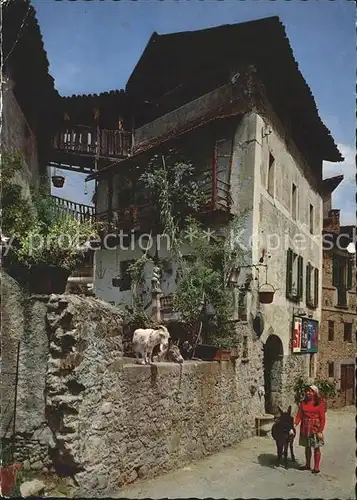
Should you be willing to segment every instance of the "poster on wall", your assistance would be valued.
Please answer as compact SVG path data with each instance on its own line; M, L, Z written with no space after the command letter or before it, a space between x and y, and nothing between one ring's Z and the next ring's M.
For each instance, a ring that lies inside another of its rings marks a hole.
M318 322L315 320L305 318L303 321L303 329L305 324L306 325L307 337L307 353L316 353L318 350Z
M301 351L301 344L302 324L302 318L296 317L295 316L293 323L293 333L292 352L295 353L300 353Z
M318 321L308 318L294 317L293 324L292 353L316 353L318 350Z

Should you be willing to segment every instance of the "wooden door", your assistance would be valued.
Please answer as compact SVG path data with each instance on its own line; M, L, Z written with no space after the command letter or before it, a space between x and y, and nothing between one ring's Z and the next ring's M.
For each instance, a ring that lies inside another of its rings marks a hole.
M343 402L345 406L349 406L354 404L355 398L355 364L342 364L341 367L341 397Z

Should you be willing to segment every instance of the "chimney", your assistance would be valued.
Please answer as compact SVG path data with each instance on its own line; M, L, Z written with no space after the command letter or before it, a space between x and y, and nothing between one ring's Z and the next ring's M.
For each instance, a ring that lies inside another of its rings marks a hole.
M340 231L340 210L338 209L334 209L329 211L328 216L331 222L330 221L331 230L334 232L339 233Z

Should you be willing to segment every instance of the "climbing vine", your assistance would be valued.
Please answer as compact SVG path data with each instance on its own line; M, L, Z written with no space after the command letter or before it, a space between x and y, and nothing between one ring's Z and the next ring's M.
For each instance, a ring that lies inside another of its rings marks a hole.
M172 259L178 266L178 286L174 299L174 309L181 312L182 321L192 328L200 316L204 304L209 304L213 312L210 316L209 329L213 342L222 347L228 347L237 343L231 323L233 308L233 295L229 285L230 274L238 267L246 263L250 252L242 247L237 237L244 227L246 218L244 213L234 217L230 224L224 230L208 232L203 224L199 223L194 216L205 202L205 197L201 194L199 181L195 177L195 169L192 163L182 158L177 152L171 150L167 155L155 156L149 164L148 169L141 178L144 184L153 194L156 200L163 232L170 237L170 252ZM138 283L142 276L146 265L150 261L156 264L160 264L157 253L153 258L145 254L129 267L133 281ZM190 255L183 255L182 249L189 244Z

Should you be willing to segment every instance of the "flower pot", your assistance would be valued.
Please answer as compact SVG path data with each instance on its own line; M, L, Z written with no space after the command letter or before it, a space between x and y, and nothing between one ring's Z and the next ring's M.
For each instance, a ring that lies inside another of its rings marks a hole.
M230 354L231 359L237 359L239 356L239 352L238 348L232 348Z
M218 350L219 349L215 346L203 344L199 344L196 346L195 353L195 357L199 358L205 361L212 361L214 358Z
M217 361L229 361L231 358L231 350L223 349L218 349L218 350L216 353L214 358L213 359Z
M275 292L271 291L260 291L259 294L259 302L263 304L269 304L273 302Z
M23 464L15 464L17 463L4 467L0 467L0 490L2 494L8 496L12 495L16 482L17 473L21 468Z
M65 180L65 176L55 175L53 176L52 177L52 182L54 186L54 187L58 188L62 188L64 184Z
M113 287L117 287L120 288L122 283L122 279L119 277L115 277L113 278L112 279L112 285Z
M29 271L29 282L30 292L36 294L43 294L48 295L53 293L56 294L61 294L65 292L68 278L71 273L67 270L60 267L42 264L40 265L31 267Z

